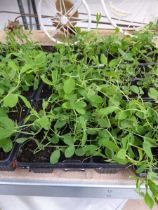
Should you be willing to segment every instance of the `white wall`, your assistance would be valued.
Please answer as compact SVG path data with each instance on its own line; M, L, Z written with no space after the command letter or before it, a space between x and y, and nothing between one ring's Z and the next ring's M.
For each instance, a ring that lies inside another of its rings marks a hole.
M127 19L142 20L142 17L144 18L143 20L146 20L151 19L152 16L157 16L158 18L158 0L124 0L125 2L129 2L124 4L125 6L124 10L130 11L130 10L132 7L135 12L138 11L137 14L138 15L135 15L127 17ZM13 11L19 11L17 3L17 0L0 0L0 11L6 10ZM100 5L100 0L87 0L88 5L89 4L92 14L97 14L95 13L100 12L104 15L103 9L101 3ZM8 19L14 20L13 19L17 16L4 13L0 13L0 29L2 29L7 23ZM108 0L110 1L117 4L120 0ZM25 6L26 12L27 10L26 0L23 0L23 2ZM102 21L107 21L106 18L103 18ZM133 7L134 4L137 3L137 6ZM102 25L101 28L104 28L105 26L106 25ZM91 19L95 20L95 16ZM111 13L112 16L116 16L115 15ZM39 0L36 0L37 4ZM46 15L48 11L45 11ZM93 25L94 28L97 25ZM106 0L105 0L105 2L109 2ZM48 1L52 1L54 0L50 0ZM77 0L73 0L75 1Z

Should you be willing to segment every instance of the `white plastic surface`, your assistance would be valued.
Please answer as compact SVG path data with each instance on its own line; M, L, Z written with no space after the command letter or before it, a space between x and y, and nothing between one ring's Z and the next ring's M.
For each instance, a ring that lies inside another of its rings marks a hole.
M88 199L64 198L57 198L37 197L28 197L8 196L0 196L0 210L121 210L126 202L126 200L117 200L97 199Z

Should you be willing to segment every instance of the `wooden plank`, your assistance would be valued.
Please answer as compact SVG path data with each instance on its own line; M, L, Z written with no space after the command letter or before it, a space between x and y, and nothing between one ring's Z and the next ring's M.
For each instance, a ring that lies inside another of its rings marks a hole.
M43 31L39 30L35 30L31 32L30 37L32 41L37 42L42 45L52 45L55 43L49 39L45 34ZM114 30L94 30L91 32L96 34L99 33L100 35L107 36L112 34L113 32L114 34ZM6 39L5 32L1 30L0 33L0 42L5 43ZM158 48L158 38L155 42Z
M5 32L1 30L0 33L0 41L1 43L5 43Z
M115 173L99 173L92 169L88 169L84 171L65 171L61 169L57 169L55 170L51 173L40 173L40 175L37 175L37 173L31 172L28 171L30 170L18 169L13 172L1 171L0 174L0 181L7 180L12 180L16 181L17 180L19 181L24 179L34 181L32 180L43 181L48 181L71 182L94 183L92 184L105 184L103 183L118 185L116 184L125 185L135 184L135 180L129 179L129 176L134 176L134 172L130 169L128 168ZM70 177L71 177L71 181L70 181Z
M40 43L41 45L45 45L45 46L49 45L53 45L55 43L49 39L45 33L41 30L35 30L31 32L30 37L32 41ZM106 36L111 34L115 32L112 30L98 30L100 31L93 30L93 33L98 33L102 35L105 35ZM2 29L0 32L0 42L5 43L6 39L5 33ZM49 32L50 34L52 33L50 32Z

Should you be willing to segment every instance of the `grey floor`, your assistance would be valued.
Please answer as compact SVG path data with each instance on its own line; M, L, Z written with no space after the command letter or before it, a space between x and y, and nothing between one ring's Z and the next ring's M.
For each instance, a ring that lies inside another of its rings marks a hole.
M0 196L0 210L51 210L100 210L122 210L122 209L126 202L126 200L115 200L95 199L90 199L64 198L58 198L38 197L27 197L7 196Z

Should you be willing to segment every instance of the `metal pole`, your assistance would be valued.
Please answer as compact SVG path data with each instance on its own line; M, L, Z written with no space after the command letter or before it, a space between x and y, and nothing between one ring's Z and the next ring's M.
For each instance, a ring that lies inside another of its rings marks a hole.
M28 6L29 20L30 29L32 30L32 23L31 10L31 0L27 0Z
M21 14L25 14L25 13L22 0L17 0L18 6ZM22 18L25 30L26 29L30 29L28 27L27 20L26 16L22 16Z
M35 16L36 26L39 31L40 29L40 25L37 13L36 5L35 0L31 0L33 12Z
M122 184L123 185L104 184L88 183L90 182L85 183L79 182L62 182L54 181L24 180L16 180L12 179L14 180L0 180L0 195L8 195L29 196L36 196L57 197L69 197L88 198L121 199L141 199L141 198L136 192L136 188L135 184L130 185L126 185ZM141 189L144 193L145 191L145 186L142 186Z

